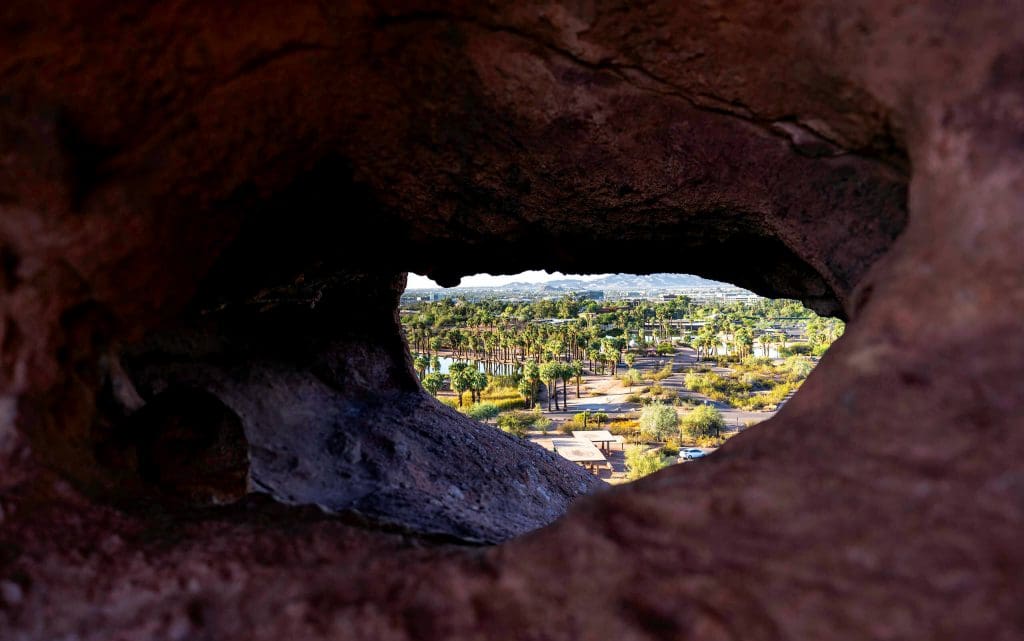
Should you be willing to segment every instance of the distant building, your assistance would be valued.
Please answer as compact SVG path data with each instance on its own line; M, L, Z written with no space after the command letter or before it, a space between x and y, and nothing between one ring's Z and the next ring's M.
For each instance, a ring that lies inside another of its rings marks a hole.
M604 299L604 292L599 290L588 290L582 291L575 292L577 299L584 300L595 300L595 301Z

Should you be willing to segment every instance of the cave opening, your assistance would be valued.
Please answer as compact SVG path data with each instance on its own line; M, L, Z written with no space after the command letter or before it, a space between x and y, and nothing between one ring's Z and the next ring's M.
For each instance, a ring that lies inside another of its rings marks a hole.
M705 458L741 432L771 418L794 395L830 345L842 335L846 325L839 319L820 316L797 301L764 298L734 285L679 273L578 275L529 271L505 276L478 274L464 278L456 287L443 288L424 276L410 273L400 303L400 319L410 358L421 387L444 405L478 421L553 452L581 466L610 485L635 480L667 466Z

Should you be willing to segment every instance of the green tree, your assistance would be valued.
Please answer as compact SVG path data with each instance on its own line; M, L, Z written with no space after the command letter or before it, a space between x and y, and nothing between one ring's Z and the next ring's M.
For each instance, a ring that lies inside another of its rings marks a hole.
M632 368L634 366L637 357L636 354L629 352L624 355L623 359L626 364L628 368Z
M717 409L710 405L700 405L685 416L682 421L682 432L689 438L694 440L705 437L720 436L721 430L725 425L724 417Z
M444 376L437 372L432 372L423 377L422 383L424 389L434 396L444 387Z
M679 417L674 407L659 403L654 403L643 408L639 420L639 428L642 433L654 440L663 441L674 434L678 434L679 428Z

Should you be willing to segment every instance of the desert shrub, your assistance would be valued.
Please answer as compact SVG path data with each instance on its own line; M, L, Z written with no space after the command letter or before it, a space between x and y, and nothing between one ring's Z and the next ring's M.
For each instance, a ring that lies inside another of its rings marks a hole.
M643 380L641 374L635 369L630 368L624 373L620 377L622 384L630 388Z
M767 357L759 357L750 355L741 360L741 366L749 370L758 370L771 369L773 366L772 360Z
M659 396L665 392L664 388L659 384L654 384L649 389L650 394L655 396Z
M681 447L678 437L668 437L661 451L664 456L677 456Z
M466 415L475 420L486 422L497 417L501 411L496 404L489 402L481 402L474 405L465 410Z
M656 440L664 440L673 434L678 433L679 417L674 407L658 403L647 406L642 410L638 423L640 431L645 435Z
M737 402L733 404L743 410L757 410L764 409L769 404L764 394L755 394L746 398L737 400Z
M657 396L657 400L664 403L670 403L678 406L678 394L674 391L670 389L665 389Z
M721 446L727 438L719 436L702 436L691 440L694 446L704 448L715 448Z
M445 397L446 398L437 398L441 403L453 409L458 409L458 403L457 399L453 398L449 398Z
M503 414L498 417L497 424L499 428L508 433L521 438L526 436L531 424L531 417L529 412L511 412Z
M655 372L651 374L648 378L653 381L659 382L671 376L672 372L672 363L670 362Z
M783 383L775 386L764 395L765 399L768 404L778 405L793 391L799 387L799 385L794 383Z
M547 434L551 427L552 423L551 419L539 414L539 411L532 422L532 427L540 431L544 434Z
M740 374L738 378L739 382L752 389L759 389L767 387L771 383L771 379L764 376L760 373L747 371Z
M663 342L659 343L656 350L659 355L669 355L674 353L675 349L670 342Z
M643 403L643 398L639 394L630 394L625 397L625 402L630 403Z
M627 478L631 480L636 480L666 467L667 463L658 451L646 451L644 446L634 445L626 448L625 457L627 472Z
M785 357L800 355L807 355L811 354L813 350L812 346L806 343L795 343L788 346L782 347L779 351L780 356Z
M691 439L697 439L703 437L718 436L725 425L724 419L717 409L709 405L702 405L689 412L682 420L682 432Z
M782 365L783 369L787 372L789 381L793 382L802 380L809 376L815 365L809 358L801 356L791 356L786 359Z
M637 432L639 428L638 421L630 419L616 419L607 424L607 428L610 433L623 436L633 434Z

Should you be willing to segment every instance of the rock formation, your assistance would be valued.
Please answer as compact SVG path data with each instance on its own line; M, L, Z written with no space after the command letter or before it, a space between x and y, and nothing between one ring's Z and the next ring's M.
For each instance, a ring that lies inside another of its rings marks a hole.
M1024 10L1006 3L894 2L516 3L128 2L14 1L0 15L0 639L566 638L827 639L1022 638L1024 453L1024 227ZM634 272L696 272L849 319L848 331L778 417L736 438L709 460L674 468L627 487L602 492L574 466L446 411L417 388L398 330L394 310L406 270L449 282L478 271L513 273L528 267L601 272L620 253Z

